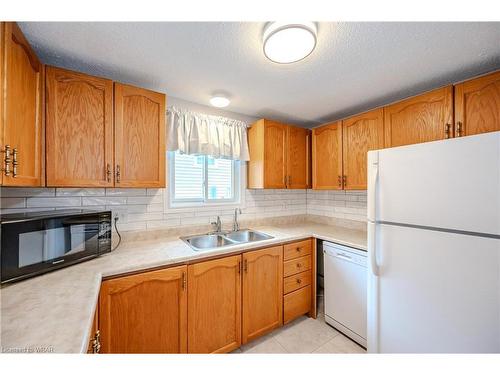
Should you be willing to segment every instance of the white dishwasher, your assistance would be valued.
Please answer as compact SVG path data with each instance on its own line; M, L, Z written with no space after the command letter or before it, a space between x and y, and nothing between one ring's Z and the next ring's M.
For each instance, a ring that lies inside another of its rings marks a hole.
M324 265L324 283L325 317L326 322L334 327L361 345L366 347L367 325L367 253L364 251L337 244L323 241Z

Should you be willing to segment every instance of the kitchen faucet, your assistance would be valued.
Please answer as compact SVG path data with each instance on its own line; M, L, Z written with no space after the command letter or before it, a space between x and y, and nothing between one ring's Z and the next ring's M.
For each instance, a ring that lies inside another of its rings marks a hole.
M240 228L238 221L238 213L241 214L241 209L239 208L235 208L233 222L233 231L238 231Z

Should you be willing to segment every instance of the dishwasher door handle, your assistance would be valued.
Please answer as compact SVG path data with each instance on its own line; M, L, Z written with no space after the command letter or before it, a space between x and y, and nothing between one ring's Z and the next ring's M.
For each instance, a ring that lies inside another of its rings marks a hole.
M348 261L353 261L352 257L349 256L345 254L337 253L335 256L338 258Z

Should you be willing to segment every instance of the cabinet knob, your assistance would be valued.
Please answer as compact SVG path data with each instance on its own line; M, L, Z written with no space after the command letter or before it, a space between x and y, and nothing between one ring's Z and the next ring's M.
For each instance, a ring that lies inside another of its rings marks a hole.
M301 284L301 279L298 279L295 281L299 284Z

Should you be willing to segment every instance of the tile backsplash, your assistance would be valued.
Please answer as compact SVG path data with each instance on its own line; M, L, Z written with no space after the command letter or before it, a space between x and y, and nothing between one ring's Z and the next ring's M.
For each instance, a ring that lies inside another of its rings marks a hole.
M365 222L367 218L367 191L355 191L317 190L307 190L307 215L313 215L324 216L332 218L349 220Z
M269 218L288 217L300 215L311 215L362 222L366 221L366 191L347 192L341 191L286 190L245 190L245 196L240 205L224 205L208 207L170 208L165 200L168 199L168 189L67 188L1 188L1 213L80 208L102 210L110 210L119 217L118 226L121 231L171 229L179 227L208 225L218 214L227 226L231 221L234 208L239 206L242 210L241 221L252 221Z

